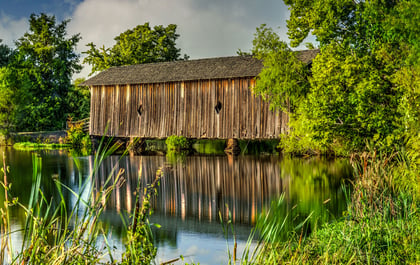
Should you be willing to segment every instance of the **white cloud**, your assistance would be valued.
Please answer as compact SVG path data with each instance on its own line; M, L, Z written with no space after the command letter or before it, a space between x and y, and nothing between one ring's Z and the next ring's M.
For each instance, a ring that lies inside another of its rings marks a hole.
M14 47L14 42L19 38L23 36L23 35L27 30L29 26L27 18L15 19L7 15L3 12L1 12L0 15L0 37L3 41L2 43L7 45L10 47Z
M218 0L214 1L202 0L86 0L77 6L69 24L69 34L81 33L82 39L78 48L80 52L86 50L86 44L92 42L98 46L111 47L114 43L113 38L122 32L149 21L153 25L159 25L178 24L177 32L181 35L177 41L180 48L193 59L198 58L213 57L235 55L238 49L246 51L251 48L253 36L256 27L263 23L275 28L281 25L282 29L279 33L283 39L287 40L285 21L288 13L287 9L281 1L275 0L263 0L259 1L249 0ZM81 75L86 77L89 70L85 69Z

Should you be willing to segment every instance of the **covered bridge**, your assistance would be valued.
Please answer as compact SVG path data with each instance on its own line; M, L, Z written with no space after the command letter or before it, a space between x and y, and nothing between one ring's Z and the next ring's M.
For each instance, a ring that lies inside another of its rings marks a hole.
M110 68L87 80L82 84L90 86L91 94L90 135L97 136L163 138L173 135L182 135L189 138L213 138L264 139L275 138L287 130L288 116L280 111L271 111L268 103L252 93L252 88L255 84L255 78L260 72L263 66L261 61L250 56L226 57L135 65ZM302 61L309 62L315 55L317 51L301 51L298 55Z

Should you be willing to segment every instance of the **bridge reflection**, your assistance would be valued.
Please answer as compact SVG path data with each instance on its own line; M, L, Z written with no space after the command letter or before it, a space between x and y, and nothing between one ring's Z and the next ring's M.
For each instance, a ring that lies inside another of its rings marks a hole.
M120 168L124 168L126 181L124 185L112 193L107 207L120 211L126 211L131 212L134 208L136 188L140 181L141 188L153 181L159 168L163 168L163 173L157 196L153 199L152 204L156 213L165 216L176 216L183 219L192 217L199 220L219 221L219 211L226 221L230 210L232 221L244 224L254 224L257 214L263 207L269 205L271 200L287 190L289 183L289 177L280 177L279 157L275 156L255 157L239 157L230 159L226 157L198 156L185 157L182 162L169 164L164 156L128 156L121 159L117 157L109 157L101 167L96 177L96 185L103 186L115 165ZM114 178L119 169L115 169L113 174Z
M107 205L108 210L120 212L132 212L134 208L136 187L139 183L142 188L153 181L159 168L163 168L163 173L157 195L152 201L155 214L163 218L172 217L209 222L219 221L219 212L226 221L230 212L232 221L239 224L248 225L254 224L260 211L269 207L272 200L284 193L286 202L285 206L287 211L295 207L299 203L303 205L299 208L307 214L317 209L324 208L323 202L327 200L329 209L327 215L339 213L344 209L345 205L340 187L342 178L346 176L347 162L296 159L286 160L276 156L240 156L235 158L211 156L197 156L183 157L182 162L168 163L167 158L162 156L128 156L123 158L117 157L109 157L101 167L96 177L96 185L103 187L115 164L114 178L119 167L125 169L125 184L113 192Z

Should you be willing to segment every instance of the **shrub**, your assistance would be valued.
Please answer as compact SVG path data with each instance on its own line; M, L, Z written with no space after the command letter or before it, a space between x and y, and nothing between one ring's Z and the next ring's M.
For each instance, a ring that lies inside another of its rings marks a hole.
M173 135L167 138L165 142L167 146L168 151L179 151L184 149L184 150L189 148L189 144L187 138L183 136L179 136Z
M78 149L79 150L85 148L89 148L91 145L89 134L83 131L83 127L84 123L82 122L78 122L80 123L69 123L69 128L67 132L66 142L71 145L74 149Z

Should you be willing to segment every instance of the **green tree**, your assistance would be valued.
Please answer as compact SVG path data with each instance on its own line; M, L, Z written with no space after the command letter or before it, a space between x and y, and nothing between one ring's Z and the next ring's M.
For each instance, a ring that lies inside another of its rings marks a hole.
M288 33L293 47L300 45L310 33L316 36L321 51L313 61L311 70L304 73L304 78L298 73L291 71L285 76L284 63L274 64L264 61L264 65L271 74L267 76L261 74L258 83L266 85L261 87L261 94L280 98L273 101L277 106L285 96L280 93L273 93L272 88L268 87L269 81L278 78L277 82L290 98L296 95L295 91L302 91L298 106L292 115L290 136L283 147L294 146L291 142L297 139L316 149L326 152L342 147L347 151L363 150L367 140L377 147L387 148L400 143L419 131L419 50L420 36L418 26L420 7L419 1L396 1L374 0L370 1L336 0L321 1L285 0L291 11L291 15L288 21ZM303 89L297 84L295 90L288 89L288 82L299 84L299 80L309 80L309 85ZM280 51L273 49L269 52L270 56L277 56L289 48L284 48Z
M306 64L299 60L297 53L292 51L288 46L286 42L280 40L279 36L270 28L263 24L257 30L253 43L252 54L257 58L263 60L264 67L259 75L259 79L253 91L255 93L262 96L264 100L270 101L271 108L279 108L283 111L290 112L297 107L297 106L306 95L309 88L309 83L307 78L310 70Z
M12 58L13 50L6 45L4 44L2 44L2 40L0 38L0 67L8 66L11 56Z
M14 124L14 120L13 119L15 110L14 105L15 107L14 100L14 91L10 87L8 81L8 74L9 76L8 70L5 66L0 69L0 96L1 94L0 101L0 133L7 136L11 130Z
M16 62L18 57L15 52L9 59L10 63L5 66L0 68L0 133L4 135L8 138L10 132L16 131L20 121L24 119L27 114L23 111L26 107L25 102L27 102L29 97L26 92L30 89L31 85L27 71L22 71Z
M31 14L29 21L30 27L28 32L16 42L17 50L17 54L11 67L17 69L27 76L30 84L19 88L25 96L20 102L21 106L19 118L17 122L17 126L18 130L45 130L60 129L64 127L67 114L69 110L67 99L68 92L71 87L71 79L73 74L80 71L79 56L75 51L76 46L80 38L79 34L74 35L67 38L66 26L67 27L68 20L57 23L55 17L44 14L37 15Z
M14 95L13 91L9 86L9 79L10 73L6 67L9 63L13 51L7 45L1 44L2 40L0 38L0 96L1 94L0 101L0 133L7 136L12 128L13 124L14 111L14 107L13 103L14 99Z
M84 52L87 56L83 61L92 66L92 74L96 72L101 71L113 66L129 65L156 62L173 61L182 59L180 49L176 47L176 41L179 36L176 32L177 25L171 24L166 27L160 25L152 28L148 22L143 25L139 25L132 29L125 31L115 38L116 44L111 48L105 48L103 45L99 50L94 43L88 43L89 50ZM184 59L189 58L185 54Z
M74 84L70 88L67 96L68 108L69 106L68 116L75 120L80 120L89 117L90 113L90 91L88 86L79 86L86 80L83 78L79 78L74 81Z

